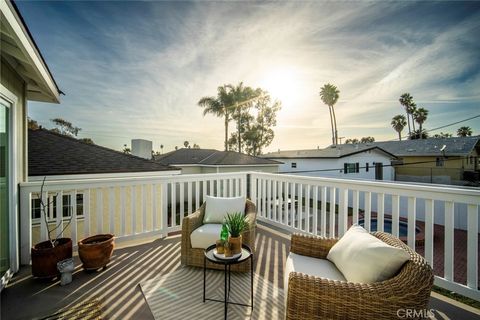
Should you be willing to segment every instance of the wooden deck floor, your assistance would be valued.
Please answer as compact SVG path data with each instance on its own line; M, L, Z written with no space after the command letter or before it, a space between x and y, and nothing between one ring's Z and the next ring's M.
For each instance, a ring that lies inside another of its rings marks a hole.
M174 236L163 239L158 239L138 244L117 248L108 269L95 273L87 273L82 270L80 262L76 257L76 266L73 282L63 288L56 282L46 282L31 278L29 267L23 267L1 294L1 304L0 319L39 319L55 313L60 309L69 306L74 306L91 299L97 299L101 301L103 306L102 311L104 319L153 319L139 286L139 282L173 271L180 268L180 236ZM257 254L255 266L255 272L283 289L283 268L289 249L289 236L278 231L259 225L256 242ZM431 300L431 308L438 310L438 319L480 319L480 312L458 304L449 302L433 293Z

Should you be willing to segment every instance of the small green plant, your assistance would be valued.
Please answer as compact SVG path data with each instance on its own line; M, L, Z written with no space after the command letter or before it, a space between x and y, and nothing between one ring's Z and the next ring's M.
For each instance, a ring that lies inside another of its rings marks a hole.
M236 237L240 236L242 232L248 229L248 223L246 217L243 213L239 212L235 212L237 213L231 213L233 214L227 213L225 220L225 222L228 228L229 232L232 237Z

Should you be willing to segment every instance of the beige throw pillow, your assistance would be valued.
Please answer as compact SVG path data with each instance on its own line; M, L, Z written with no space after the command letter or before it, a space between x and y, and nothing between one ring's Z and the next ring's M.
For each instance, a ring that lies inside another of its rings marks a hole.
M206 203L204 219L204 224L211 223L215 223L219 224L223 223L227 213L231 213L240 212L244 213L245 209L246 199L245 197L228 197L230 198L222 197L218 197L206 196Z
M362 227L358 225L353 225L331 249L327 255L327 259L334 263L348 281L356 283L371 283L384 281L392 277L396 274L406 261L410 260L410 256L405 250L391 246L387 244L370 234Z

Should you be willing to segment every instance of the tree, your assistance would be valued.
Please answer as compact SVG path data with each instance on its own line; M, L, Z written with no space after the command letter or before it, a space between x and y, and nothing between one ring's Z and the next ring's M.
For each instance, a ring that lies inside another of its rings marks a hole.
M73 126L74 125L70 122L61 118L55 118L50 120L58 127L51 130L59 133L61 133L60 134L72 137L78 135L78 132L82 130L81 128Z
M414 110L413 117L413 118L419 125L419 132L420 132L424 131L422 129L423 124L427 119L429 111L427 109L423 108L420 107L420 108Z
M345 144L357 144L361 142L356 138L350 138L345 140Z
M375 138L370 136L366 136L368 137L363 137L360 139L360 143L371 143L375 141Z
M175 150L178 150L178 146L175 146Z
M335 103L338 101L339 95L339 91L335 85L329 84L325 84L321 89L319 94L322 100L329 108L330 117L332 132L332 142L334 145L338 145L338 133L337 129L336 118L334 108Z
M428 137L428 133L424 130L420 131L420 129L413 131L412 132L409 138L410 140L423 139L427 139Z
M260 96L254 106L257 112L256 118L252 117L253 121L246 122L246 129L244 135L244 139L246 147L246 152L251 155L256 156L262 154L262 149L270 145L274 138L274 132L272 128L276 125L276 114L281 108L281 103L278 101L271 101L271 98L266 91L260 92Z
M243 136L242 132L242 126L249 120L244 117L248 115L248 111L256 100L260 98L263 93L262 89L254 89L250 87L245 87L242 81L236 86L229 85L230 91L231 96L233 104L232 105L234 109L233 118L237 123L238 152L242 152L242 140Z
M472 129L468 126L461 126L457 131L457 136L462 137L471 136L473 132L472 133Z
M161 153L163 153L163 151L164 145L162 144L160 145Z
M131 154L131 150L128 146L127 148L127 144L124 144L123 153L127 154Z
M409 137L411 134L412 130L410 124L410 118L413 114L416 105L413 101L413 97L408 93L405 93L400 96L399 100L400 104L404 107L407 114L407 121L409 133ZM412 126L413 124L413 117L412 119Z
M41 127L39 126L37 121L32 119L29 117L27 118L28 122L28 129L35 130L37 130Z
M208 96L200 99L198 103L199 106L204 108L204 116L208 114L212 114L220 117L224 117L225 135L225 151L228 147L228 131L229 121L231 120L231 116L233 112L233 97L231 93L231 86L224 85L217 88L217 97Z
M198 144L194 143L193 145L193 149L200 149L200 146Z
M185 148L188 148L189 146L189 141L184 141L184 142L183 144Z
M401 133L407 124L407 123L406 119L404 115L397 115L393 117L391 121L391 125L396 132L398 133L399 139L401 142Z
M451 133L445 133L441 132L438 134L433 135L433 138L449 138L453 136Z
M83 142L87 144L93 145L95 144L91 138L80 138L82 139L78 139L78 140Z

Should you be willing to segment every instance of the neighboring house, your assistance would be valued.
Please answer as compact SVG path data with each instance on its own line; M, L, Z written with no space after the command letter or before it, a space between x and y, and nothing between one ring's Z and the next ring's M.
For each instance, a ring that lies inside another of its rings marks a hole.
M0 0L0 55L1 59L0 74L0 214L0 291L14 272L18 271L19 265L19 205L18 184L26 181L28 176L27 155L27 101L35 101L59 103L60 91L14 2Z
M86 143L79 140L46 130L40 129L38 130L28 130L28 145L29 181L37 181L45 178L49 181L117 178L154 177L181 174L180 170L172 167L166 166L156 162L117 151L100 146ZM83 218L83 210L85 190L76 190L75 194L63 192L61 201L57 199L59 195L54 193L48 193L48 204L47 213L49 221L55 221L57 210L57 204L62 206L61 211L64 218L70 217L75 202L77 218L80 222ZM40 235L39 227L41 215L40 201L39 194L31 197L32 233L33 244L39 239ZM76 196L73 202L72 196Z
M427 139L381 142L375 142L370 145L379 147L397 156L400 160L395 169L396 176L395 180L434 183L464 185L478 185L480 169L480 136L474 136L472 137L432 138Z
M159 156L155 156L155 161L165 165L173 166L182 170L182 174L220 173L231 172L254 171L274 173L278 172L281 162L248 155L241 153L230 151L220 151L212 149L197 149L183 148Z
M342 145L332 146L322 149L298 150L281 151L269 153L261 156L264 158L284 162L280 166L279 173L326 177L356 179L364 179L393 180L394 174L394 170L390 165L395 156L379 147L360 144L356 145L344 144Z

